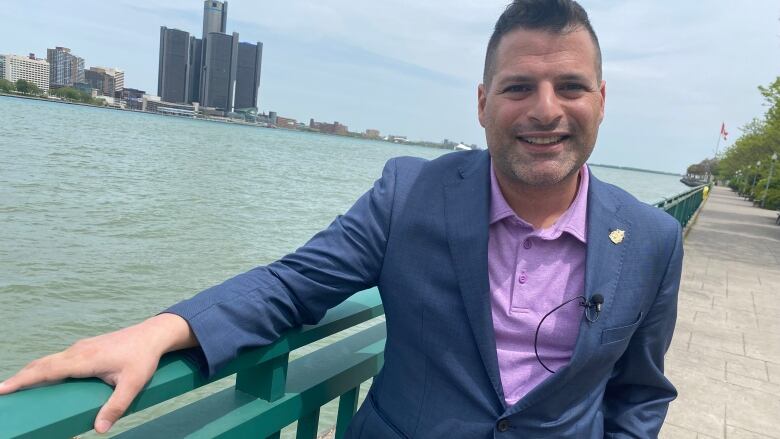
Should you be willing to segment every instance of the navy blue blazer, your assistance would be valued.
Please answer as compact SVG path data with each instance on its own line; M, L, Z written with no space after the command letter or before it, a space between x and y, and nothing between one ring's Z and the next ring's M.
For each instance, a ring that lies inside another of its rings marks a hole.
M269 344L290 327L318 322L327 310L358 291L378 285L386 315L387 335L384 366L349 428L348 438L549 438L656 437L676 390L663 374L663 359L673 334L683 251L680 226L670 215L640 202L620 189L591 177L588 196L586 277L584 296L603 295L604 301L600 318L593 324L583 318L571 361L511 407L505 404L499 371L491 313L487 263L490 187L488 152L451 153L433 161L411 158L392 159L386 165L381 178L349 210L297 251L269 265L251 270L167 310L186 318L199 340L211 374L236 355L241 348ZM608 238L616 228L625 231L625 239L618 245Z

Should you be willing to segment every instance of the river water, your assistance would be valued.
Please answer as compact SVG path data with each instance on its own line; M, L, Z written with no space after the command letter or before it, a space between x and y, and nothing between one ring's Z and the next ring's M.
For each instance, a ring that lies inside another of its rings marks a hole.
M386 159L403 154L433 159L446 151L384 142L226 124L5 97L0 97L0 335L0 379L5 378L34 358L64 348L77 339L132 324L233 275L274 260L297 247L343 212L380 174ZM592 167L594 175L621 186L644 201L652 202L687 190L674 176L598 167ZM332 424L334 407L326 407L321 417L321 426ZM134 423L133 418L118 427Z

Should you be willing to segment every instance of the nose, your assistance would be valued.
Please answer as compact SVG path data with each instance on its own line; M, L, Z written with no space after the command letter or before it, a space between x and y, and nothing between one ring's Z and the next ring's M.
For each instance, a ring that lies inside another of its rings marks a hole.
M563 110L560 104L559 98L556 93L553 85L548 83L543 83L538 85L528 116L532 121L544 127L554 128L560 121L563 117Z

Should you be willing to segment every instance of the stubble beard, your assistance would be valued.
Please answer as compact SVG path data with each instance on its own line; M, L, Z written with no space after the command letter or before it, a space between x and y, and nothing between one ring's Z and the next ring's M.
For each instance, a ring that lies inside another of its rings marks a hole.
M593 148L585 148L581 145L570 146L557 158L553 155L546 156L538 155L531 157L513 150L518 145L512 144L493 154L494 165L500 169L504 175L520 185L537 188L542 188L555 186L578 172L581 167L588 159ZM568 138L567 142L573 140Z

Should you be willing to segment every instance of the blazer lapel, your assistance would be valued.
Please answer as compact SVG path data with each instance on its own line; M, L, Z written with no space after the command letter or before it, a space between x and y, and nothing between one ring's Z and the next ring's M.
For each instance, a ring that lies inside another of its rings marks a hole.
M609 192L609 187L591 175L589 185L587 223L587 242L585 288L584 295L589 299L597 293L605 297L600 319L593 324L583 317L570 362L535 388L508 410L508 414L517 413L539 402L544 398L559 391L587 366L590 355L599 347L605 320L603 315L608 315L615 296L617 282L619 278L626 249L630 245L631 235L630 223L620 216L618 203ZM626 232L623 241L617 244L610 239L610 234L617 229Z
M494 331L492 319L488 273L488 244L490 196L489 156L487 151L477 155L475 159L459 169L456 178L445 185L445 218L449 246L452 256L466 312L484 367L500 401L504 405L504 399L498 364Z

